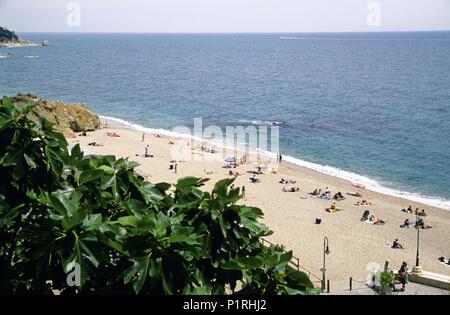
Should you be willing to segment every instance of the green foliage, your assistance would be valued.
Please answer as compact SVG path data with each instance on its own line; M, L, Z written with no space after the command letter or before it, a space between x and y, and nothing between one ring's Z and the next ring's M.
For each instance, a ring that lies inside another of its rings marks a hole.
M382 271L380 274L380 283L383 285L389 286L393 286L395 282L395 276L393 272L387 271Z
M5 97L0 106L0 238L0 293L17 294L52 294L53 289L65 294L222 294L233 292L241 294L317 294L306 275L287 266L293 253L286 253L279 247L267 248L261 245L260 238L271 234L270 230L258 221L263 215L261 209L235 204L241 197L239 189L230 189L233 180L226 179L216 183L211 193L202 191L201 187L206 180L192 177L181 178L174 186L167 183L152 184L146 181L134 171L137 164L126 159L117 159L113 156L85 157L77 144L69 153L65 138L53 130L51 124L44 120L36 125L26 117L31 107L17 108ZM80 266L80 287L70 287L66 280L75 263Z

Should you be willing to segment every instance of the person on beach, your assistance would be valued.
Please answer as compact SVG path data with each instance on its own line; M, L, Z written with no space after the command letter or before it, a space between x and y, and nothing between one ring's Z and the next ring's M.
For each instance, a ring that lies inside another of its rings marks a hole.
M242 186L242 196L245 200L246 196L246 190L245 186Z
M403 249L403 247L400 243L398 239L395 239L392 245L392 248L397 249Z
M144 156L145 158L149 157L149 152L148 154L149 146L148 144L145 148L145 152Z
M407 271L408 271L406 262L403 262L400 269L398 271L397 279L399 280L402 285L402 289L401 287L400 291L405 291L405 287L408 282L408 275Z
M145 140L145 133L143 133L142 136L141 142L144 142Z
M174 168L174 173L177 174L177 171L178 165L179 164L175 163Z
M102 147L103 145L104 144L100 144L95 142L90 142L92 143L88 143L88 146L95 146Z
M418 215L423 217L427 216L427 215L424 209L423 208L419 214L418 212Z

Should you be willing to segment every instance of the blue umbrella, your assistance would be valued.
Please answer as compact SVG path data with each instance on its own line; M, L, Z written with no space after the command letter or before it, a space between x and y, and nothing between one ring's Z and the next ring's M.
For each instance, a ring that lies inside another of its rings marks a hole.
M233 163L237 162L236 158L232 157L230 157L226 159L225 162L232 163Z

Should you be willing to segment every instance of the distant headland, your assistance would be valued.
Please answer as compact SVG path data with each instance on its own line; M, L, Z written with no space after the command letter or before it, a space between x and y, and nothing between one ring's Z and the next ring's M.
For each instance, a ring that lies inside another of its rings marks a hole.
M36 44L28 40L22 39L13 31L9 30L8 29L4 27L0 27L0 48L10 48L17 47L32 46L36 46Z

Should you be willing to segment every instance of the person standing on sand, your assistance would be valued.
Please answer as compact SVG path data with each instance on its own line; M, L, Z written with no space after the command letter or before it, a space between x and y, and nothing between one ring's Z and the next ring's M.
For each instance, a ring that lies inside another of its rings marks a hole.
M179 164L175 163L174 168L174 173L177 174L177 165Z
M279 154L279 161L280 165L282 161L282 156L283 155Z
M146 158L149 157L148 150L149 150L149 146L148 144L145 148L145 155L144 155Z
M143 133L142 136L141 142L144 142L145 140L145 133Z
M406 282L407 284L408 282L407 263L405 262L403 262L398 272L398 279L402 285L402 289L401 287L400 291L405 291Z
M245 186L242 186L242 196L245 200L246 196L246 190Z

